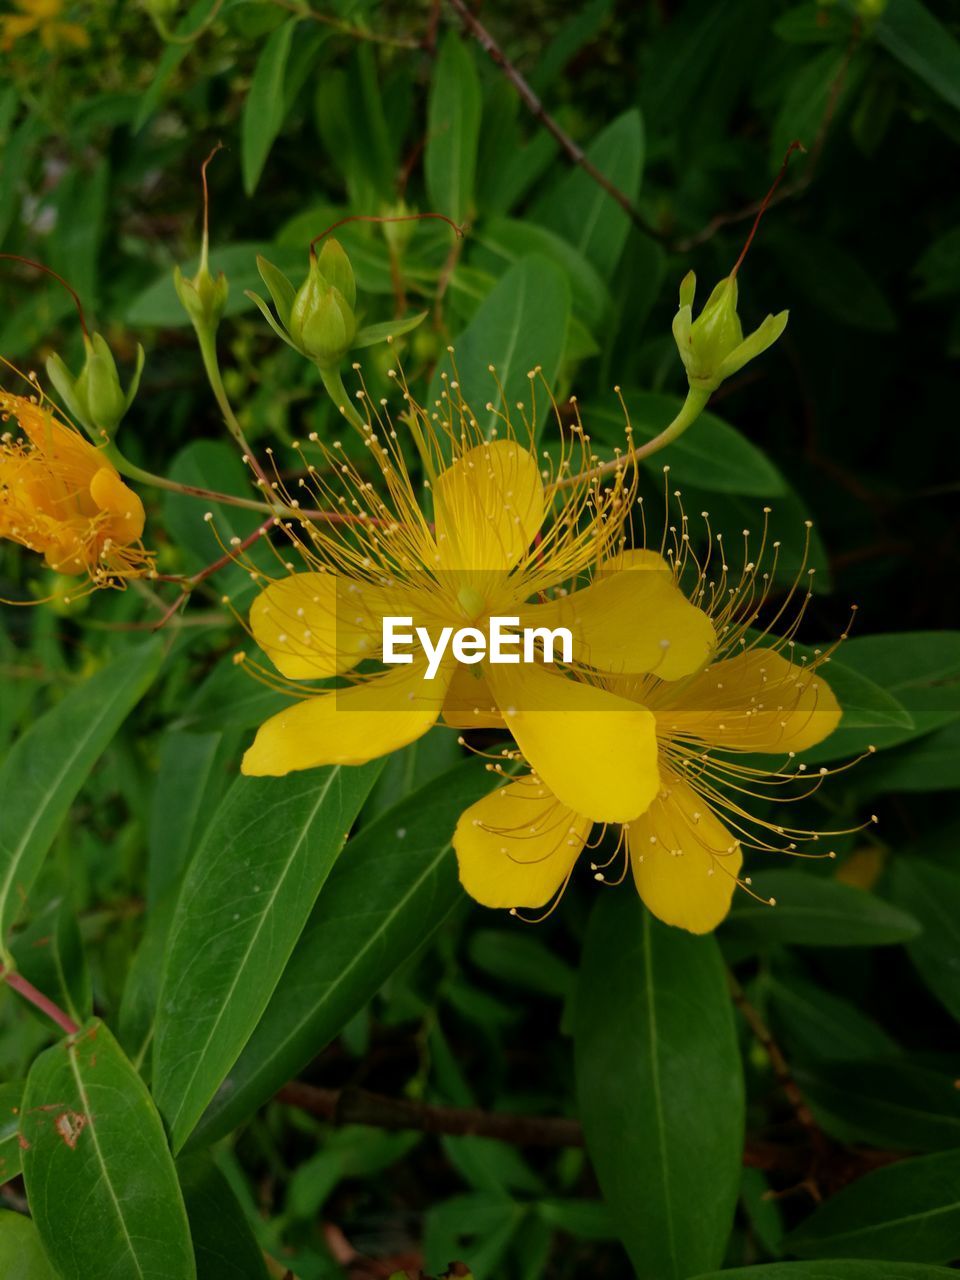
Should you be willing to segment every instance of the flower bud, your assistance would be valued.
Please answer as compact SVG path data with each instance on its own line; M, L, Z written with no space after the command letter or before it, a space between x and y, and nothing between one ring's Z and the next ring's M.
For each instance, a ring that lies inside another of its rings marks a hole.
M736 278L732 274L719 282L712 292L698 318L693 320L692 311L696 285L695 273L689 272L681 283L679 294L680 305L672 326L674 337L692 389L710 392L716 389L723 381L773 344L786 327L788 312L784 311L775 316L768 316L750 336L744 339L737 308L738 290Z
M112 435L132 403L138 389L144 361L143 347L138 344L136 367L129 387L125 393L122 388L113 354L102 335L94 333L92 339L85 336L86 359L80 374L75 378L60 357L55 354L48 358L46 366L49 377L70 413L91 433L104 433Z
M198 271L192 279L185 277L178 265L174 269L174 283L177 294L194 327L211 333L215 331L223 314L229 292L228 282L223 272L219 272L215 279L209 269L205 246Z
M321 271L318 259L312 257L307 278L295 295L290 312L288 331L293 344L322 368L331 368L339 364L350 348L356 335L357 325L352 307L339 287L329 281ZM335 257L331 259L343 279L342 262Z
M321 274L328 283L338 289L351 310L355 307L357 295L355 275L348 256L338 241L331 238L325 242L319 254L318 263Z

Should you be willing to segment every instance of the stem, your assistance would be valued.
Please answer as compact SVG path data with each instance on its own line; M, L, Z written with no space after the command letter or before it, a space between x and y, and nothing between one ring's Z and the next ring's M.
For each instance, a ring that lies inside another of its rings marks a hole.
M556 481L549 489L550 493L614 473L628 464L632 465L652 455L674 441L696 421L705 408L709 398L709 392L690 388L678 414L664 430L644 444L633 448L613 460L599 465L585 472Z
M327 369L319 368L320 375L324 386L335 407L355 427L362 431L366 428L366 424L350 401L338 368Z
M79 1026L54 1002L42 993L20 974L8 968L2 971L2 976L7 985L19 994L58 1025L66 1034L71 1035L79 1031Z

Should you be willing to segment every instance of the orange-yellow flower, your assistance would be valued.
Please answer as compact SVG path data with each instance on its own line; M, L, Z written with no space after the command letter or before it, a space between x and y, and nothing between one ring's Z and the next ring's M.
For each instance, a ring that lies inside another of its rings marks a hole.
M63 0L13 0L19 13L0 16L0 49L9 50L15 42L30 34L37 34L46 50L52 51L62 44L78 48L86 48L89 44L89 36L84 27L76 23L59 21L64 8Z
M796 800L819 786L821 776L811 779L793 757L826 738L839 723L841 709L818 667L830 657L822 652L811 663L793 660L792 636L797 618L779 642L755 627L769 589L769 579L747 560L738 579L730 580L726 564L713 583L699 570L692 595L712 616L720 642L719 650L699 671L669 682L654 675L605 678L603 684L617 695L646 708L654 718L658 748L658 788L647 810L620 827L614 853L602 866L592 865L598 881L619 882L631 867L636 888L649 910L667 923L700 934L714 929L727 913L736 885L750 885L741 875L744 847L797 853L798 842L819 836L757 815L756 800L784 799L784 790L797 785ZM600 815L563 802L531 760L532 769L475 804L462 815L454 839L461 880L468 893L484 905L511 909L544 907L564 889ZM628 552L632 561L669 567L655 552ZM678 559L689 557L689 543L683 543ZM623 871L604 874L619 860ZM503 764L489 766L506 777ZM756 760L771 756L769 767Z
M69 424L57 417L53 409L37 400L0 391L0 421L4 425L0 442L0 536L42 554L50 568L65 575L87 575L93 586L119 585L124 579L148 572L153 562L140 541L145 521L144 508L137 494L125 485L113 465Z
M649 710L596 683L569 678L571 671L590 670L680 678L702 666L715 642L713 627L704 613L686 601L669 571L608 573L602 567L622 551L635 485L624 468L600 481L593 473L589 444L578 426L558 467L564 486L552 485L553 473L505 417L495 438L487 438L452 386L440 414L425 411L408 394L402 427L373 411L363 437L377 486L336 447L321 469L310 463L301 484L323 506L339 513L339 524L302 518L283 522L307 568L267 584L250 611L251 634L301 700L264 723L243 760L244 773L270 776L327 764L358 764L397 749L424 735L439 718L454 727L508 724L526 756L563 802L610 822L629 821L647 809L657 789L655 718ZM563 668L543 663L466 665L448 657L430 679L420 659L404 666L358 670L360 662L382 654L382 620L386 615L409 616L435 636L443 626L485 629L491 616L518 617L521 627L570 625L573 661ZM432 522L407 469L402 441L416 440L432 497ZM352 685L331 691L311 688L304 680L347 675ZM567 586L596 569L598 581L566 595Z

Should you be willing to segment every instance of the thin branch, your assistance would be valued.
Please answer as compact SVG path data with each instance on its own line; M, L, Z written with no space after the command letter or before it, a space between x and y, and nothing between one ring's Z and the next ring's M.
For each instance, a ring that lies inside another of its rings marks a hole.
M185 584L180 595L164 613L160 620L151 626L151 630L156 631L162 629L167 623L189 599L194 589L205 580L221 569L234 562L238 554L246 550L268 532L277 522L277 517L271 516L242 540L238 541L237 545L193 576Z
M54 1022L69 1036L79 1031L79 1026L52 1000L41 992L19 973L11 969L7 969L0 972L6 984Z
M361 1124L388 1130L413 1130L425 1133L492 1138L518 1145L557 1147L580 1147L584 1145L583 1131L578 1121L572 1119L490 1112L475 1108L447 1107L387 1096L352 1087L337 1090L320 1088L295 1081L286 1085L277 1095L278 1100L338 1125Z
M591 162L583 150L547 111L541 100L513 63L507 57L494 38L469 9L463 0L448 0L451 6L460 18L466 29L514 87L524 105L557 142L571 163L580 168L620 206L636 226L648 235L658 240L666 240L664 234L648 222L632 200Z

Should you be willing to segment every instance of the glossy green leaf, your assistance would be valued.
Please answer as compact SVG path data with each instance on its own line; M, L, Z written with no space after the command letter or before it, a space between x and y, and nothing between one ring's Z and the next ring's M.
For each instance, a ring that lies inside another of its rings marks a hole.
M610 280L621 256L630 228L630 219L622 207L584 170L574 167L538 206L536 212L540 221L569 240L596 269L604 280ZM632 202L639 193L644 162L645 142L643 122L639 109L631 108L608 125L585 150L588 160Z
M763 900L774 899L776 905L770 906L744 894L736 895L725 928L763 941L817 947L874 946L905 942L917 936L921 927L914 917L870 893L833 880L790 869L762 871L752 876L752 889Z
M699 938L661 924L645 910L632 890L602 894L592 914L583 956L575 1013L575 1057L579 1107L589 1150L606 1203L640 1280L679 1280L722 1261L739 1190L744 1117L741 1063L724 969L714 937Z
M770 243L791 283L815 307L843 325L872 332L893 332L897 327L897 317L880 286L854 256L830 241L811 234L781 227L770 238Z
M938 791L950 791L960 788L960 719L954 714L946 725L924 736L918 742L907 744L887 753L878 761L866 780L871 794L886 794L899 791L920 793ZM960 690L954 690L949 702L951 710L960 706Z
M6 1210L0 1210L0 1274L7 1280L59 1280L44 1250L36 1227L32 1220L21 1214Z
M377 760L360 768L329 767L277 778L238 778L212 821L186 875L170 931L160 995L153 1058L154 1092L169 1129L175 1150L179 1150L228 1073L260 1019L321 888L345 842L347 834L381 766Z
M21 1108L24 1085L23 1081L13 1081L0 1084L0 1185L5 1184L18 1174L22 1165L19 1132Z
M843 1257L897 1259L914 1262L946 1263L960 1257L960 1150L895 1163L869 1173L822 1204L785 1239L785 1250L801 1257Z
M473 409L481 429L487 433L499 424L495 409L515 417L519 400L529 407L534 389L536 393L538 426L542 426L551 405L542 385L528 376L539 365L548 386L554 383L566 339L570 307L569 287L564 276L553 263L535 253L517 262L504 274L477 309L465 331L455 340L456 372L448 354L439 362L428 397L431 404L445 393L441 373L460 382L460 393Z
M451 30L444 38L435 65L429 96L424 171L430 208L460 223L472 213L481 113L480 87L471 49Z
M960 1148L960 1095L953 1075L898 1060L885 1062L829 1063L795 1066L795 1076L822 1128L843 1143L865 1142L878 1147L914 1151L937 1151Z
M665 450L649 458L644 465L656 475L661 475L665 464L669 464L671 482L693 484L710 492L724 492L768 498L784 493L786 485L782 475L763 453L735 428L712 413L705 411L682 436ZM681 397L651 392L624 390L624 395L635 444L642 444L660 434L674 419L683 402ZM584 420L589 431L600 439L618 445L624 445L625 418L622 410L611 395L609 404L593 404L584 411Z
M427 312L423 311L397 320L383 322L363 327L358 332L352 344L352 350L362 349L385 341L389 338L398 337L410 332L419 326L426 317Z
M54 1000L77 1023L85 1021L94 1012L91 980L76 915L72 905L61 897L52 901L32 919L28 927L14 937L9 947L19 972L39 990Z
M787 1262L733 1269L696 1276L692 1280L949 1280L957 1275L955 1271L941 1267L909 1262L840 1259L796 1262Z
M0 940L6 935L31 887L53 839L86 778L132 708L136 705L158 672L164 649L164 639L155 638L130 650L75 687L59 703L33 723L8 752L0 769Z
M180 1157L177 1168L190 1226L198 1277L202 1280L267 1280L267 1271L262 1252L242 1208L223 1174L207 1154Z
M25 1088L22 1120L24 1177L31 1211L46 1249L64 1280L84 1280L107 1275L124 1280L195 1280L196 1274L186 1214L162 1124L145 1086L103 1022L92 1020L77 1034L45 1051L33 1064Z
M895 1056L900 1052L897 1043L875 1022L851 1002L815 984L790 975L774 975L763 978L762 989L771 1005L771 1019L789 1052L801 1061L849 1061Z
M198 1127L192 1146L214 1140L239 1124L307 1064L374 995L396 968L421 946L462 897L450 841L461 812L490 789L489 775L472 761L430 782L362 829L337 864L320 895L309 922L252 1037Z
M282 125L286 104L285 81L293 37L298 24L298 18L291 18L270 34L260 53L243 110L241 121L243 187L249 197L255 189L267 158Z
M913 915L921 924L922 932L907 944L908 954L928 987L956 1020L960 1022L960 875L954 870L917 858L902 856L894 861L891 879L891 893L895 902Z

